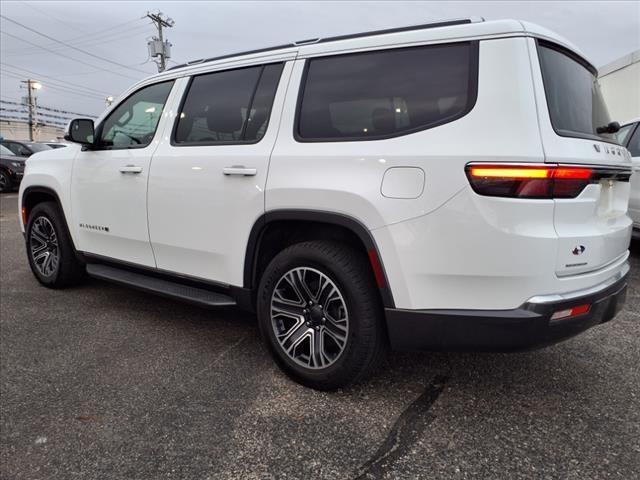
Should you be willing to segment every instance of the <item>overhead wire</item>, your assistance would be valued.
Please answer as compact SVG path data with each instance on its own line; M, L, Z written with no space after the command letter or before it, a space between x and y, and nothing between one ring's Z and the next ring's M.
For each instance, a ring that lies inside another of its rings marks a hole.
M53 54L97 69L103 71L126 78L137 80L139 80L139 77L135 77L111 70L97 66L93 64L84 61L50 49L27 40L18 36L5 31L0 31L0 33L16 39L26 43L40 48Z
M100 56L74 46L50 36L25 25L4 15L0 14L0 18L4 20L19 26L24 29L67 47L91 57L95 58L107 63L141 73L148 74L146 71L134 68L126 65Z

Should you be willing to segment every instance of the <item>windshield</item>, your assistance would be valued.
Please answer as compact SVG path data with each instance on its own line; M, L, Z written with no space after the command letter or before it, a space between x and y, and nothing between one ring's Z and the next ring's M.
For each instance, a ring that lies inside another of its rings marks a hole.
M9 155L13 156L15 155L13 152L3 145L0 144L0 154L3 155Z
M551 122L555 130L559 135L566 136L615 141L615 137L611 134L597 133L598 127L606 127L611 121L594 71L576 57L563 49L547 42L538 41L538 50L545 91Z

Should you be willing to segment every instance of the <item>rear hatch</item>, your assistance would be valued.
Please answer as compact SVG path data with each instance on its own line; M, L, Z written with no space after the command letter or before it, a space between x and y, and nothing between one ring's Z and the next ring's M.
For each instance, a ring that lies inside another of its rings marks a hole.
M546 162L561 165L581 165L591 172L589 180L581 193L574 198L555 198L554 226L559 237L556 272L560 276L569 276L598 270L626 259L631 232L631 223L627 211L630 188L631 158L628 151L616 143L610 118L599 87L595 69L577 54L551 43L537 40L537 49L544 91L539 97L540 126Z

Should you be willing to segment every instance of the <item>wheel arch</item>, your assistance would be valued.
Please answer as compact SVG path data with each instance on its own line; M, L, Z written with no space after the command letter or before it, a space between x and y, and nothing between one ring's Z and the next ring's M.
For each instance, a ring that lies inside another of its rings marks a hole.
M313 239L336 239L351 242L365 252L368 257L372 274L376 281L381 299L385 308L396 308L384 266L376 242L367 228L357 219L340 213L312 210L283 209L267 212L257 219L250 232L245 255L243 278L244 289L255 290L262 270L277 253L291 244Z
M72 233L69 227L65 210L59 196L55 190L49 187L41 186L28 186L23 192L21 196L21 207L24 212L22 216L23 225L26 234L26 227L30 213L36 205L43 202L52 201L56 204L60 212L67 232L72 243L72 247L76 253L78 255Z

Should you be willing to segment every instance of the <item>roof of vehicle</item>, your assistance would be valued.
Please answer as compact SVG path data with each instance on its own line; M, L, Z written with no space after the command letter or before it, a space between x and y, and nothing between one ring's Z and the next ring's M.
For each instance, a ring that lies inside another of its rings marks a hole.
M547 39L563 45L583 57L584 56L575 45L564 38L551 31L533 23L516 20L505 20L485 21L481 19L469 18L465 19L446 20L423 24L343 35L324 38L319 37L296 41L288 44L191 61L171 68L166 72L173 72L198 65L208 64L227 59L247 56L269 52L273 53L297 47L300 56L333 50L331 46L349 47L348 43L355 41L374 37L380 39L376 44L384 44L391 40L395 43L401 43L402 37L417 37L422 32L429 30L429 38L423 40L445 40L463 36L470 37L511 34L523 34Z
M205 72L228 65L244 64L248 65L313 57L385 47L389 48L428 43L440 43L444 41L464 41L468 40L526 36L548 40L565 47L584 59L590 64L580 50L568 40L545 28L532 23L511 19L487 21L481 18L469 19L445 20L431 23L324 38L313 38L284 45L196 60L173 67L165 71L146 78L134 85L122 94L121 98L146 84Z

